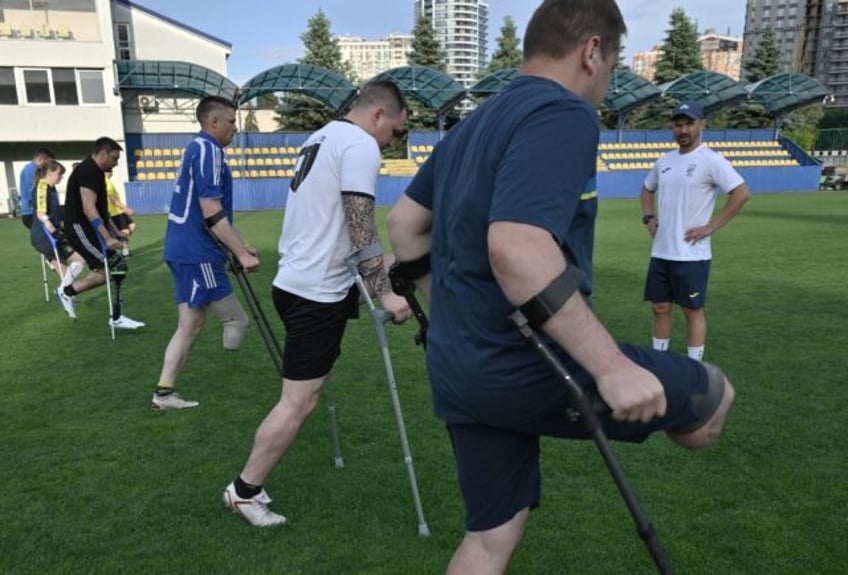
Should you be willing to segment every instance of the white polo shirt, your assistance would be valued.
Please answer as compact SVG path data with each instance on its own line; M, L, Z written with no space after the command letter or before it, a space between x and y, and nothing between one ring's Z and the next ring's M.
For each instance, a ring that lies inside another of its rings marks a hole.
M666 153L654 165L644 182L644 188L654 192L657 206L658 228L652 244L652 257L676 261L695 261L711 259L711 245L709 237L693 244L685 241L685 233L687 229L707 224L712 216L719 193L726 194L745 181L725 158L708 147L702 145L684 155L677 150Z
M311 135L301 148L288 194L282 231L278 247L280 257L278 271L273 283L278 288L317 302L330 303L341 301L347 294L354 281L344 260L353 252L342 203L342 191L375 196L381 161L379 146L374 138L355 124L344 120L331 122Z

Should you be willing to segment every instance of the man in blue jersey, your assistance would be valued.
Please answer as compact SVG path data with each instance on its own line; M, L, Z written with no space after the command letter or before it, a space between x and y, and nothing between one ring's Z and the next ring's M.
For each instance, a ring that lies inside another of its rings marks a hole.
M171 202L165 240L164 258L173 275L176 302L179 315L178 326L166 349L161 374L150 405L155 409L180 409L196 407L199 402L186 400L173 390L176 378L187 360L193 345L203 328L208 309L218 316L223 325L223 348L229 350L237 350L243 341L249 320L233 292L227 273L227 255L219 242L236 257L241 266L248 272L258 270L259 262L255 250L246 244L233 226L233 185L231 173L225 161L224 148L231 142L236 132L235 106L227 99L215 96L202 99L195 110L202 130L186 148Z
M450 562L447 573L503 573L522 535L529 511L540 503L540 435L583 439L589 436L582 422L569 416L569 393L508 317L519 306L588 394L599 395L611 410L602 420L609 438L639 442L661 429L680 445L693 449L711 445L720 433L734 393L721 371L682 356L616 343L591 310L592 254L598 200L593 183L599 134L597 107L605 96L626 27L615 0L546 0L534 13L525 32L521 73L512 83L453 128L438 145L389 215L389 232L396 258L430 300L427 361L436 415L446 422L454 448L458 480L466 508L466 534Z
M20 206L22 223L29 229L33 223L34 215L34 202L35 182L36 174L48 160L56 160L54 155L48 148L38 148L34 154L32 161L27 164L21 171L19 178L19 188L18 192L20 200Z

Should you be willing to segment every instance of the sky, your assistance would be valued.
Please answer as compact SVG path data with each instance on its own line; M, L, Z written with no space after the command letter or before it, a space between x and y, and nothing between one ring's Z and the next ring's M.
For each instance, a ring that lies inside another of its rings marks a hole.
M330 20L332 34L353 35L375 40L392 33L411 33L414 23L414 0L240 0L236 2L219 0L132 0L137 4L232 44L227 76L240 86L258 73L271 67L296 61L303 53L300 37L307 29L309 20L320 8ZM682 6L688 17L696 22L700 33L711 27L718 33L741 37L744 28L745 2L740 0L618 0L629 31L624 41L625 62L629 64L633 53L648 50L662 42L666 35L672 10ZM540 0L489 0L489 57L493 52L505 17L510 16L515 20L520 38L535 8L540 4Z

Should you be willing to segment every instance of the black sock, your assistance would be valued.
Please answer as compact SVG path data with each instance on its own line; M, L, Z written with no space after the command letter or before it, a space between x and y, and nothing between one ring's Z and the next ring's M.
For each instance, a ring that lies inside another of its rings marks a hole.
M234 486L237 494L240 498L247 499L253 498L262 491L262 485L257 486L249 484L243 481L240 476L234 481Z
M161 397L166 396L172 394L174 390L173 389L172 387L164 386L157 386L155 390L156 395Z
M78 294L78 293L73 287L73 285L67 285L69 286L65 286L64 291L65 295L72 297Z

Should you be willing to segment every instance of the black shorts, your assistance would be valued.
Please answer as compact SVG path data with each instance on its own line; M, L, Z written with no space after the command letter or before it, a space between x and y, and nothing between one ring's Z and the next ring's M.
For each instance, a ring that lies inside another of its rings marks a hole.
M131 217L125 213L122 213L117 215L111 217L111 218L118 230L123 230L128 229L133 222Z
M74 223L67 226L65 230L66 236L73 249L83 257L91 270L100 270L105 268L104 258L97 232L92 229L90 225L85 225L78 223Z
M26 215L21 215L21 220L23 224L27 229L31 229L32 225L34 221L34 216L33 214L30 214Z
M272 287L272 297L275 308L285 327L286 332L283 359L283 377L290 380L305 380L316 379L327 375L340 354L340 345L348 319L358 317L359 294L354 285L343 300L333 303L319 303L287 292L276 287Z

